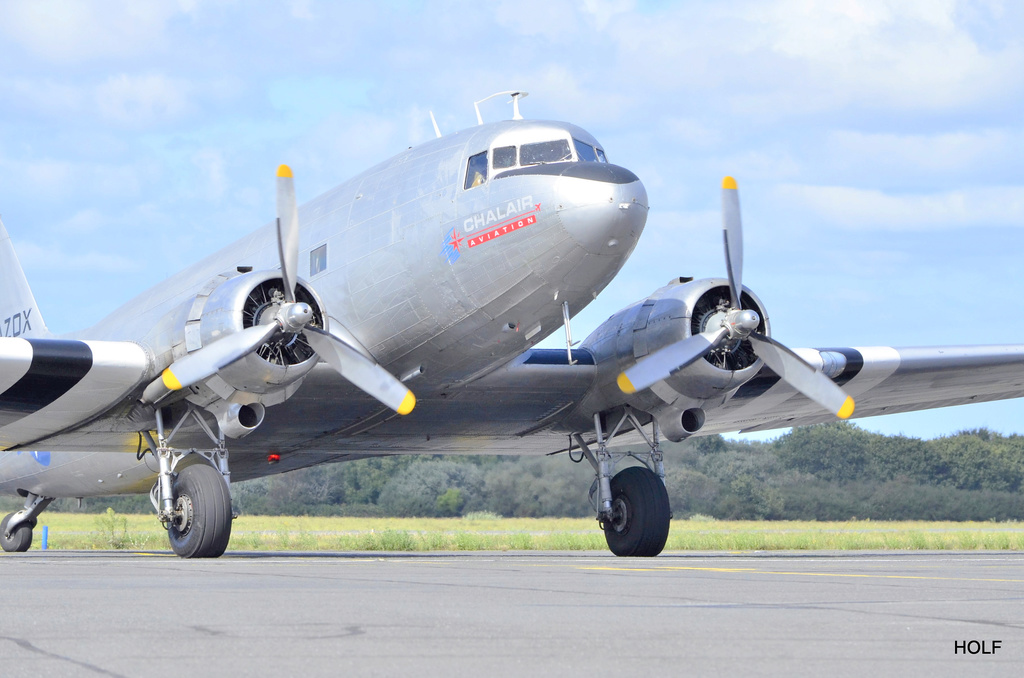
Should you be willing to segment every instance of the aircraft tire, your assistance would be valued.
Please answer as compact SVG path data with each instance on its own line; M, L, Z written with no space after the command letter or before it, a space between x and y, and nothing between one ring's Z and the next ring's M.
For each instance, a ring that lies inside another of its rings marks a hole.
M606 540L611 551L618 556L629 556L652 557L661 553L667 540L671 516L669 500L664 484L658 476L645 467L629 467L616 474L611 481L611 485L614 519L604 523Z
M4 517L0 524L0 547L7 552L25 552L30 548L33 536L32 531L36 523L34 520L24 522L17 526L9 539L5 536L7 532L7 526L9 521L14 514L12 513Z
M170 544L175 553L184 558L216 558L223 554L230 538L232 518L230 491L221 473L213 467L203 462L186 467L179 472L173 484L173 489L176 507L182 508L187 514L182 526L173 521L168 530Z

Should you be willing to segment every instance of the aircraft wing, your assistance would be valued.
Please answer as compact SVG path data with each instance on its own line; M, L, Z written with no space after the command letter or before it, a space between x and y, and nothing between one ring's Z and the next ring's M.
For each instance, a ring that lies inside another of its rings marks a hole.
M615 370L593 365L594 356L586 351L573 351L580 364L568 366L564 350L532 349L485 377L452 391L444 397L423 397L416 417L379 419L365 418L362 424L315 440L303 439L296 426L300 417L293 415L291 432L293 449L345 452L355 454L405 453L464 454L548 454L566 449L568 429L580 431L588 441L593 439L589 393L614 389ZM965 347L796 349L797 353L815 367L831 369L830 375L857 403L855 418L1019 397L1024 396L1024 345ZM706 402L707 420L699 435L780 428L834 421L835 416L794 389L766 367L723 403ZM643 442L629 430L614 441L620 445ZM317 401L304 402L300 410L317 412ZM314 417L320 422L329 417L323 410ZM336 399L330 407L342 408Z
M1024 345L962 346L915 348L873 347L869 348L805 349L796 352L817 368L824 366L829 356L842 355L846 364L833 378L856 402L855 418L1014 398L1024 396ZM764 430L832 421L834 417L797 392L766 367L757 376L745 384L721 407L709 410L703 433Z
M0 338L0 449L7 449L32 442L80 425L106 412L122 401L129 392L143 381L150 368L149 356L142 347L132 342L76 341L56 339Z
M589 441L593 432L583 426L595 413L588 411L588 394L600 389L613 389L616 370L601 370L587 351L573 351L580 364L566 365L564 350L531 349L483 378L441 394L423 395L413 416L401 417L360 391L324 365L312 372L293 398L273 408L258 432L233 442L232 476L239 480L326 461L390 454L488 454L543 455L566 449L568 429L581 431ZM824 366L824 357L842 355L846 362L832 378L857 401L856 418L1024 396L1024 346L798 349L797 353L813 365ZM832 421L835 417L790 387L765 367L723 404L706 403L707 420L699 435L740 431L763 430ZM48 450L135 450L138 437L111 425L110 417L95 417L95 422L46 439ZM75 388L64 395L79 412L67 421L45 420L54 430L64 422L64 428L112 407L137 383L144 372L141 362L133 372L124 365L121 381L108 379L106 395L87 406L75 399ZM281 464L267 465L266 453L281 452ZM629 432L615 440L620 445L641 441ZM87 342L90 347L105 348L104 342ZM195 431L197 445L203 442L201 432Z

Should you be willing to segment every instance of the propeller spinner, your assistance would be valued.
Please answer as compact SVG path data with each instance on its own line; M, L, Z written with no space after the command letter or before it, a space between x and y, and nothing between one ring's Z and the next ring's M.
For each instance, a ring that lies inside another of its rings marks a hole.
M768 336L756 332L760 319L757 312L741 307L743 253L741 221L737 183L732 177L724 177L722 184L723 230L725 257L729 283L731 307L724 315L719 326L667 346L645 357L619 375L617 381L621 390L629 394L635 393L671 376L727 342L749 340L757 356L793 388L844 420L853 414L855 405L853 399L821 372L816 370L788 348Z
M416 404L415 395L400 381L375 362L329 333L309 325L314 315L308 304L296 301L299 237L299 226L292 170L286 165L280 165L277 171L277 237L284 288L285 302L270 321L224 337L175 361L144 392L142 402L154 403L171 391L179 390L205 380L224 367L240 360L280 333L293 334L303 332L309 345L324 361L361 390L402 415L410 413Z

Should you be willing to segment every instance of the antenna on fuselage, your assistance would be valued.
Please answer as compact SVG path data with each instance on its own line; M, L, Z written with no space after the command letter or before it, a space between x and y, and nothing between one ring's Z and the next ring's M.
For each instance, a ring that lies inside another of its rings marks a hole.
M504 95L512 95L511 103L513 103L513 120L522 120L523 118L520 113L519 104L519 99L528 96L528 92L518 91L503 91L491 95L473 103L478 121L478 125L484 125L478 104L488 101L493 98Z
M437 138L441 138L442 134L436 121L434 114L430 110L429 112L430 116L436 136Z

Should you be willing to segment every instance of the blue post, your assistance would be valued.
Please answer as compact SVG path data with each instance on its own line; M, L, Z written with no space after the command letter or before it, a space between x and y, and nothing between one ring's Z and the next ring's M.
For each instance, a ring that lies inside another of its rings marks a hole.
M42 537L41 550L47 550L48 546L48 526L44 525L42 529Z

